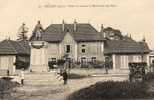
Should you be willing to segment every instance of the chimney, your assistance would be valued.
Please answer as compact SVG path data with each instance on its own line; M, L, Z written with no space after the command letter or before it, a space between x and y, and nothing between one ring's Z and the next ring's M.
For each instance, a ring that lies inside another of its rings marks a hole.
M146 42L145 36L144 38L143 36L142 42Z
M103 24L102 23L100 32L103 32L104 28Z
M100 32L102 33L102 34L105 39L106 37L106 33L104 31L104 27L102 23L101 28Z
M130 33L130 38L132 38L131 34Z
M66 30L65 29L65 23L63 19L62 24L62 31Z
M77 29L77 23L75 18L74 23L74 31L78 30Z

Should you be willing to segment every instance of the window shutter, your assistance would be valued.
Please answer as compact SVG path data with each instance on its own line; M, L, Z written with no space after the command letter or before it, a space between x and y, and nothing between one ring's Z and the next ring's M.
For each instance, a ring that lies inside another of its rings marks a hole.
M73 53L73 45L70 45L70 53Z
M66 53L66 45L64 45L64 53Z

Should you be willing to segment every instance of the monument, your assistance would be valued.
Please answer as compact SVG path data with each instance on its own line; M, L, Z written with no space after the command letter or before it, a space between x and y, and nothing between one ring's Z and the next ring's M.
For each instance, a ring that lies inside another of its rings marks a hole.
M30 71L35 72L47 72L49 69L48 64L47 51L47 47L48 43L42 40L42 35L44 31L41 24L40 25L40 21L39 20L37 25L36 25L34 30L33 33L35 39L32 41L31 41L29 45L30 45L31 49L30 64Z

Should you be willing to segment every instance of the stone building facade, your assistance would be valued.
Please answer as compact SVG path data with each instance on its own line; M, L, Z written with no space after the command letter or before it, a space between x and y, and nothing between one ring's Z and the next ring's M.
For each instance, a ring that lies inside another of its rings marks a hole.
M110 27L104 28L102 24L101 31L97 31L91 24L87 23L77 23L75 20L73 24L68 24L63 21L62 24L52 24L50 25L45 29L44 30L39 20L38 23L35 27L32 36L31 36L29 41L24 42L22 41L17 41L5 40L1 42L0 43L0 69L8 70L9 69L11 73L15 72L16 68L15 63L20 61L25 62L29 62L30 60L30 65L29 69L33 71L40 71L40 72L49 70L49 62L53 61L55 62L59 60L60 59L68 59L74 62L86 63L93 62L108 62L113 70L120 72L125 72L125 70L128 71L129 67L129 63L134 62L146 62L148 66L149 64L149 54L151 51L148 46L145 40L138 42L134 40L129 36L123 36L119 30L114 29Z
M79 42L79 43L74 40L74 38L69 34L71 33L67 33L64 37L65 38L61 41L63 42L57 43L49 43L48 46L48 58L49 60L53 60L62 59L63 56L67 54L68 56L68 58L72 59L74 61L81 61L81 59L86 59L88 61L93 59L103 61L104 58L103 53L103 41L101 42L102 41L90 42Z
M130 37L128 36L123 36L119 30L114 29L110 27L104 28L102 24L101 30L99 33L91 24L87 23L77 23L75 20L73 24L68 24L63 21L62 24L52 24L42 31L41 36L41 41L44 41L46 45L46 49L47 61L57 61L58 59L62 59L63 57L67 55L66 59L69 59L74 62L91 62L95 61L106 62L105 58L109 58L109 60L112 64L110 65L112 69L121 70L125 69L129 70L128 64L132 62L147 62L148 65L149 60L148 55L151 50L149 48L146 42L145 41L139 42L137 42ZM31 43L38 41L36 38L37 31L35 27L33 34L30 39ZM42 27L39 29L43 29ZM37 55L39 54L35 54L33 55ZM38 25L41 26L43 25Z
M93 26L87 23L80 23L74 22L74 24L67 24L63 22L62 24L53 24L46 28L44 32L42 35L41 41L46 41L48 45L47 46L48 57L48 61L58 61L56 60L61 59L66 55L67 55L67 59L70 59L75 62L78 61L80 62L83 61L89 62L94 61L104 61L104 53L103 55L104 49L104 40L105 40L102 35L102 33L98 32ZM30 40L32 42L36 41L35 36L32 36ZM34 30L34 34L36 34L35 32Z
M0 75L2 71L2 73L6 73L8 70L10 75L16 74L15 73L18 68L19 69L26 68L24 69L28 68L30 60L29 57L30 59L30 49L28 45L28 41L15 41L8 39L1 41L0 44Z

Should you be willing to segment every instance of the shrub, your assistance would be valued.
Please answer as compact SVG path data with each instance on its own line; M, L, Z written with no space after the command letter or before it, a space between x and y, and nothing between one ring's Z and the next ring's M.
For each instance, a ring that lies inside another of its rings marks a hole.
M149 81L154 80L154 73L148 72L150 73L145 74L144 79L144 81Z
M66 61L62 59L58 59L57 61L57 65L63 65L65 62Z
M94 68L103 68L104 66L104 62L97 61L95 62L90 62L91 66Z
M92 85L88 87L75 92L68 97L67 100L96 100L109 99L107 100L116 99L120 99L137 98L141 98L148 97L150 95L147 91L147 89L146 85L142 82L137 82L133 83L129 82L115 82L109 81L107 82L99 82L94 85Z
M5 79L0 79L0 89L1 93L3 91L5 91L14 87L18 85L17 83L13 82L10 81L10 80L3 78Z
M54 68L54 65L58 64L55 62L57 61L49 61L48 64L49 68L52 69Z
M28 68L30 64L30 62L18 61L15 63L16 69L20 69L25 68L23 69L28 69Z
M0 79L0 98L3 98L3 96L8 95L10 95L10 91L9 90L18 85L17 83L9 81L10 80L3 78L5 79Z

